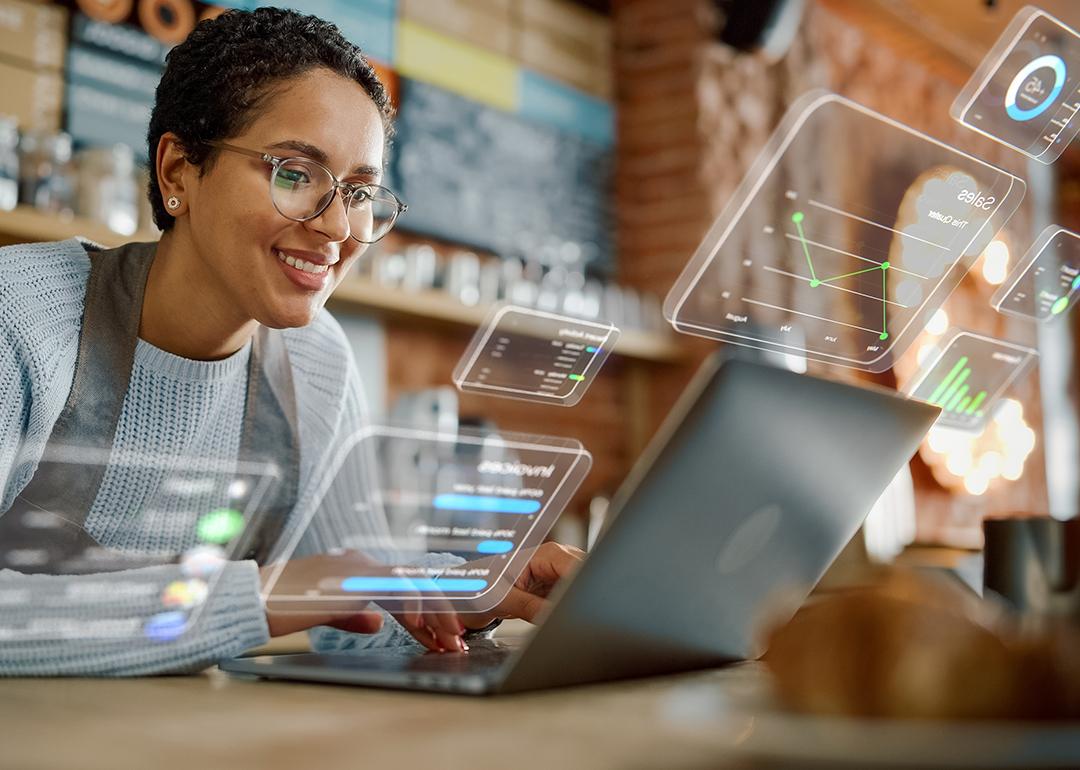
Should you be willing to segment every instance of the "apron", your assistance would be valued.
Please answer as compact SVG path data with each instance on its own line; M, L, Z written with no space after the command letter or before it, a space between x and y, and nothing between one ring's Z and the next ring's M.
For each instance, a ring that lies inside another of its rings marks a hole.
M133 243L109 250L83 243L92 259L73 381L67 401L47 441L42 459L32 479L0 518L0 567L27 573L68 574L100 573L175 561L180 555L146 557L103 548L83 527L98 494L107 464L56 461L58 450L75 448L108 453L112 447L134 360L146 281L157 247L156 243ZM239 461L273 464L277 471L277 483L261 498L259 511L230 546L230 558L267 561L283 530L298 494L299 458L295 395L287 350L280 332L260 326L251 343Z

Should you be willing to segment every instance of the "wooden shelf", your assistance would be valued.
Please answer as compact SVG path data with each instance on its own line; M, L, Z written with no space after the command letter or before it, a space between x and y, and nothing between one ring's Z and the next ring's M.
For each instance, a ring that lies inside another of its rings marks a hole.
M77 236L81 236L107 247L114 247L131 241L155 241L161 236L158 230L146 230L127 235L117 233L101 223L81 217L64 217L51 213L39 211L29 206L19 206L14 210L0 213L0 242L7 244L25 242L63 240Z
M392 317L415 317L446 324L476 327L483 323L488 313L488 307L463 305L444 292L433 290L410 292L386 288L368 279L353 276L345 279L334 293L332 303L343 310L356 309ZM677 362L686 359L686 352L671 336L637 331L623 331L612 351L625 357L658 362Z
M436 322L441 324L476 327L483 323L488 308L463 305L444 292L433 290L412 293L384 287L364 278L350 275L338 288L331 300L334 306L347 311L363 311L393 317L408 317ZM26 206L19 206L14 211L0 212L0 244L66 239L79 235L110 248L126 242L156 240L161 236L157 230L140 231L130 236L120 234L95 221L78 217L62 217ZM686 357L684 348L677 344L673 335L628 331L623 331L613 352L627 357L656 362L678 362Z

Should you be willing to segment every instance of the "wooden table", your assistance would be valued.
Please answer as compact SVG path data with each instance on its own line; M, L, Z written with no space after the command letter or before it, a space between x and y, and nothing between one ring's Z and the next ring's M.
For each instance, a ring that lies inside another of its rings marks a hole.
M512 696L481 698L386 691L353 687L233 679L214 669L195 676L124 680L46 679L0 680L0 767L27 770L38 768L230 768L284 769L353 767L374 768L533 768L694 768L733 767L722 760L725 737L684 733L665 711L678 693L697 686L743 687L761 680L764 674L753 664L718 671Z

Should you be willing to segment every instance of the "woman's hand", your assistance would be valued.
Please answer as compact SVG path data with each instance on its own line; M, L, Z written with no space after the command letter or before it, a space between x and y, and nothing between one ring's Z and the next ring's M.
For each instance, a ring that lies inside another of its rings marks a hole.
M574 571L586 555L580 549L549 542L536 548L526 566L497 605L483 613L458 613L446 598L425 594L414 602L402 601L403 610L392 613L396 620L423 646L432 651L464 651L468 649L461 637L470 628L482 628L497 618L519 618L533 623L548 607L547 597L558 581ZM375 633L382 628L382 613L369 608L370 602L358 599L343 606L340 600L303 602L303 612L285 612L274 608L274 597L302 596L325 580L351 574L377 574L388 569L355 551L337 555L320 555L291 560L284 566L268 597L267 622L273 637L324 625L355 633ZM264 589L279 565L269 565L259 570ZM465 563L472 568L495 563L493 558Z
M267 596L266 588L273 576L280 570L267 599L266 618L271 638L309 629L316 626L324 625L355 633L375 633L383 627L383 615L375 610L367 609L370 602L359 600L343 605L339 602L318 607L317 603L303 603L299 611L284 611L273 608L274 600L287 596L302 596L309 590L317 588L320 580L334 575L347 574L357 566L356 562L361 559L366 569L373 563L358 554L354 557L319 555L291 560L284 565L270 564L260 568L260 580L263 595Z
M275 564L260 568L260 579L266 596L266 588L274 573L281 570L269 593L266 614L270 635L274 637L324 625L355 633L375 633L383 627L382 613L370 608L370 602L360 599L343 601L339 598L298 602L299 611L284 611L275 606L275 599L291 596L303 596L326 580L338 580L342 575L359 574L388 574L388 568L354 550L340 554L324 554L290 560L282 567ZM426 595L422 601L403 600L403 611L393 613L395 618L422 646L434 651L466 651L467 647L461 638L466 630L447 601Z
M572 573L585 558L585 552L575 547L548 542L537 547L525 568L515 581L504 598L492 609L483 613L471 613L459 615L467 628L482 628L497 618L519 618L533 623L549 606L547 598L557 582ZM484 560L480 562L469 562L468 566L477 566L491 560Z

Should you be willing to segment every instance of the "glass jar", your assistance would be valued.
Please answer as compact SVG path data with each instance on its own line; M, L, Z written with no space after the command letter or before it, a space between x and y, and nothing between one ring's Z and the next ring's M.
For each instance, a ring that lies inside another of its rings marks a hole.
M4 116L0 116L0 210L5 211L13 210L18 202L19 158L18 153L19 137L17 123L14 119Z
M63 132L25 132L20 141L20 198L22 202L44 211L70 216L74 214L75 182L71 164L72 144L71 136Z
M121 235L132 235L137 231L139 214L138 203L139 192L133 151L126 144L116 144L111 147L84 149L77 154L78 182L77 210L80 215L103 224Z
M153 210L149 198L149 170L145 165L139 164L136 173L136 197L138 212L138 229L147 232L157 231L157 226L153 219Z

